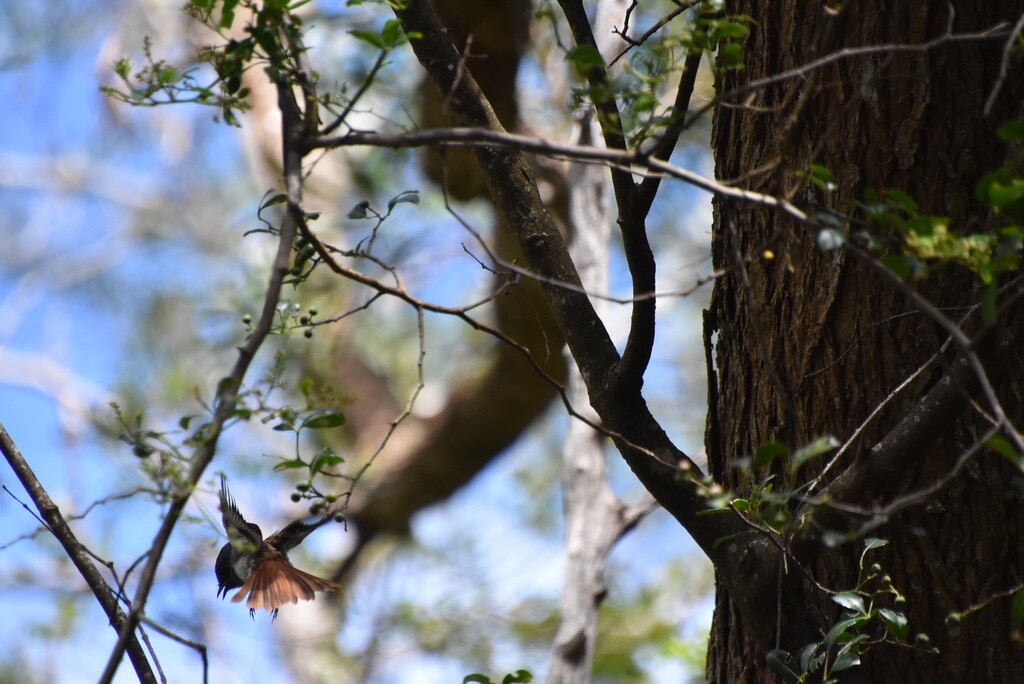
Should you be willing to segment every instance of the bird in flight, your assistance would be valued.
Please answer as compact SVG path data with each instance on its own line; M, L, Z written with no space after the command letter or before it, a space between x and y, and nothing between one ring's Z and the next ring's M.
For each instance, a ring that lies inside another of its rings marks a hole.
M264 540L258 525L246 521L239 511L221 474L220 505L223 524L229 540L220 551L214 567L219 586L217 597L225 598L231 589L242 587L231 599L236 604L248 596L247 605L253 618L257 609L266 609L276 619L279 607L287 603L296 603L300 600L313 600L318 591L335 591L339 584L315 576L295 568L287 558L287 553L299 544L312 532L332 518L334 514L326 514L318 520L308 523L298 519Z

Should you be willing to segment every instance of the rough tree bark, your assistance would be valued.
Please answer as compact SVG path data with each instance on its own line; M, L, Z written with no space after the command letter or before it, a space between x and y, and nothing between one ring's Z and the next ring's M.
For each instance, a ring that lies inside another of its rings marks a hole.
M751 474L728 464L773 439L795 447L828 433L844 442L903 380L935 353L946 336L900 293L842 252L818 252L814 235L777 214L751 205L715 201L714 267L735 269L731 276L717 283L705 327L708 341L717 333L707 438L709 462L717 479L742 492L750 490ZM992 135L996 123L1021 114L1021 81L1007 81L988 120L981 112L998 75L1002 41L946 44L926 53L885 53L839 61L802 79L783 81L717 110L713 139L718 177L748 189L788 197L801 204L821 197L793 174L817 163L832 170L837 183L832 206L843 207L870 188L899 188L917 200L923 214L951 216L953 227L985 214L972 193L977 179L1002 164L1005 147ZM919 649L876 646L858 667L843 673L842 682L1019 681L1024 647L1012 639L1008 597L964 617L960 629L946 629L945 618L1020 584L1024 576L1024 548L1019 538L1024 520L1019 471L1002 459L983 453L937 496L898 515L872 534L892 542L872 555L904 595L911 633L927 633L938 655ZM1024 8L1019 0L941 3L895 3L865 0L840 4L735 0L725 10L756 18L744 47L745 67L719 83L719 94L791 69L846 47L925 42L945 34L982 30L1005 20L1015 24ZM765 645L754 640L724 584L718 590L708 663L708 680L728 683L776 681L765 663ZM957 416L919 445L910 466L885 487L896 494L921 489L944 475L988 425L965 401ZM828 626L838 607L790 566L780 580L778 644L791 650L822 635L807 632L807 614ZM943 364L937 363L870 421L836 468L870 462L869 451L942 376ZM830 549L817 540L798 549L799 560L823 586L845 590L856 583L858 543ZM978 301L977 278L948 267L920 287L940 307L966 307ZM989 354L987 365L1001 399L1019 421L1024 367ZM780 465L777 483L797 484ZM869 492L860 491L856 504L875 504ZM797 475L801 482L817 474L806 469Z

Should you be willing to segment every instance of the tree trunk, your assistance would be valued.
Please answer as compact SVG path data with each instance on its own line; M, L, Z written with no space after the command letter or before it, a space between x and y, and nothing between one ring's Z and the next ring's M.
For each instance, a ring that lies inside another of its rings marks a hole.
M936 384L950 364L935 363L868 421L877 406L937 351L947 336L902 294L843 251L819 252L813 232L768 209L718 200L713 239L714 266L731 272L717 283L706 323L707 340L716 332L714 368L709 370L708 457L715 478L742 495L769 473L729 465L772 439L796 448L824 434L846 442L863 423L863 430L830 473L871 458L869 450ZM998 77L1006 37L997 40L951 41L924 52L887 51L835 61L810 73L738 96L716 114L713 140L718 178L757 191L850 213L869 189L897 188L916 200L922 215L949 216L952 230L980 231L988 215L973 197L976 180L1003 163L1006 148L992 132L1000 121L1021 116L1022 87L1019 69L1005 81L988 119L981 112ZM868 554L866 566L878 562L905 599L911 639L920 632L930 638L913 646L872 645L859 666L838 675L843 682L1019 681L1024 649L1011 635L1009 591L1024 581L1024 511L1020 471L1004 459L983 451L946 488L870 533L891 543ZM838 4L733 0L726 12L754 17L744 48L744 69L732 72L718 84L721 96L754 80L782 73L844 48L890 44L921 44L944 35L951 20L947 2L898 3L864 0ZM724 586L719 586L708 660L708 680L728 683L778 681L766 663L766 648L751 639ZM794 653L826 632L842 610L791 563L780 569L779 628L774 646ZM990 425L965 401L963 410L931 438L894 486L883 487L888 498L936 483ZM856 540L833 549L818 541L794 549L794 558L819 585L836 591L854 588L863 544ZM942 267L916 287L940 307L967 307L979 302L979 278L957 267ZM1024 8L1021 0L954 1L953 34L981 31L1002 21L1017 22ZM986 357L986 366L1012 421L1020 420L1024 364ZM787 463L773 464L775 491L793 487L819 474L829 455L791 475ZM816 163L831 170L838 187L829 198L798 174ZM862 506L885 502L861 490L853 498ZM798 628L812 614L821 633ZM976 607L955 627L949 615ZM949 317L958 321L967 309L945 309ZM977 315L967 326L968 335L977 329Z

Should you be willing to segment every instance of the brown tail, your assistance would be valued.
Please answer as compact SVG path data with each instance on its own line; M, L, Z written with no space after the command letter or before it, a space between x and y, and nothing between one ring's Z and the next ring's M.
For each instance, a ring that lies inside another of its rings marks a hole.
M333 591L339 587L337 583L319 578L297 569L284 559L269 559L258 563L249 578L231 600L236 603L242 601L248 593L247 607L251 610L264 609L268 611L275 611L286 603L296 603L300 600L314 600L316 591Z

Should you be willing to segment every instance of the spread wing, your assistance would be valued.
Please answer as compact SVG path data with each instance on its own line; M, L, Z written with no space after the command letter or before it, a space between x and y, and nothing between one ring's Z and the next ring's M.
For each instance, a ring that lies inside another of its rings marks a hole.
M253 554L258 552L262 544L262 532L257 525L247 522L239 511L235 502L231 496L223 473L221 477L220 504L222 515L222 521L231 546L240 553Z
M267 538L266 543L285 554L298 545L311 533L333 517L326 514L324 517L312 522L305 522L301 520L296 520Z

